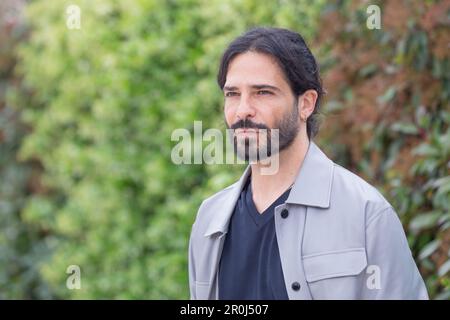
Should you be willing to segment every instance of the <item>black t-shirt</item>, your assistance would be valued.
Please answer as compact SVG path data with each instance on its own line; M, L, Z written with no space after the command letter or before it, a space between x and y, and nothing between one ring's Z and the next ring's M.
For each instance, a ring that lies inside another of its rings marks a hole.
M274 208L284 203L289 195L290 189L282 195L261 214L257 210L253 201L251 184L249 178L234 209L226 236L219 267L219 300L288 300L281 263L275 230L274 215Z

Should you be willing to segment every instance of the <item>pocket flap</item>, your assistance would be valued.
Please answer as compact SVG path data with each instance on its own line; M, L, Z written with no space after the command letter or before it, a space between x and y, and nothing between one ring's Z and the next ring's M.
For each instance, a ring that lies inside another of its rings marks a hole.
M350 249L335 251L314 254L303 256L303 262L307 281L311 282L329 278L345 276L357 275L361 273L367 265L367 261L365 248L354 248Z

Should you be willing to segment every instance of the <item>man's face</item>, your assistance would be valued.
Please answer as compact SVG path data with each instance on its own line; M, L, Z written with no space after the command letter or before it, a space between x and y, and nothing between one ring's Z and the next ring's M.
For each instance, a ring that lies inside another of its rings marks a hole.
M289 85L283 76L283 72L275 61L269 55L253 52L247 52L238 55L232 60L229 66L225 84L223 89L225 102L224 110L227 127L233 129L233 139L235 150L240 158L247 160L260 160L276 152L285 149L291 145L299 130L299 114L296 100ZM271 145L271 129L279 129L279 137L278 146ZM257 159L249 158L249 152L252 148L257 151L262 148L268 152L257 153Z

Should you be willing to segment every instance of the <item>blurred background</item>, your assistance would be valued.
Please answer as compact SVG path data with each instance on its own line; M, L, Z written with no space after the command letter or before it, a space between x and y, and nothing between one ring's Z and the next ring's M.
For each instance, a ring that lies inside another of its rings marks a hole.
M415 259L433 299L450 299L450 130L450 0L327 1L291 0L266 1L250 0L167 0L99 1L0 0L0 299L188 299L187 250L190 229L202 200L235 181L244 167L235 165L174 165L171 160L171 132L178 127L193 130L194 119L203 121L203 128L224 128L222 109L223 99L215 78L221 54L230 41L250 27L260 25L290 28L302 34L320 63L327 96L321 108L322 124L316 142L334 161L353 171L378 188L394 207L401 219ZM69 265L78 265L81 271L81 289L70 290L66 285ZM368 5L377 4L381 10L381 29L368 29ZM79 8L80 24L74 23L71 4Z

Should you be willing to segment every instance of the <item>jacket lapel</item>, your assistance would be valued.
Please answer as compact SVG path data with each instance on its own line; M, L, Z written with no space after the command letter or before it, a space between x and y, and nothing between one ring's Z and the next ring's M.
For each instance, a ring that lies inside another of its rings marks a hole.
M210 222L205 232L204 236L209 238L212 242L211 249L211 261L210 261L212 268L210 271L210 287L208 291L208 299L218 299L218 268L226 235L232 214L233 214L236 203L246 182L251 171L251 167L248 166L239 180L239 181L229 187L230 189L227 193L223 201L214 203L216 204L210 209L216 213L214 217Z

